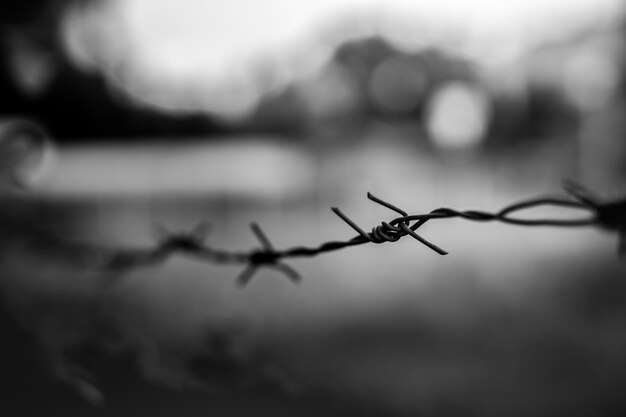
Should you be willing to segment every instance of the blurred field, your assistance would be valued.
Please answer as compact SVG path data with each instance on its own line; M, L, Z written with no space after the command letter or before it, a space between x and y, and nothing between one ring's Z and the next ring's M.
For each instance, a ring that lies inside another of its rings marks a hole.
M5 242L1 281L7 308L54 352L88 339L132 351L145 385L126 366L96 362L107 403L94 409L52 383L7 401L15 415L30 415L44 407L64 415L136 415L135 410L158 415L242 414L307 415L342 413L373 415L478 415L483 416L606 415L626 408L619 388L626 380L625 346L626 301L625 264L616 258L616 236L590 229L528 228L450 220L433 222L421 229L424 236L451 252L444 258L408 238L393 244L359 246L311 259L289 261L305 278L298 286L271 270L264 270L243 290L234 284L241 267L207 264L177 256L161 267L137 269L104 288L98 271L55 262L53 257ZM89 147L63 148L30 204L39 207L36 222L59 228L72 238L116 246L148 246L154 243L153 223L184 231L207 219L212 225L209 244L226 249L247 250L257 244L247 224L258 221L277 248L347 239L355 234L329 210L336 205L367 229L395 215L365 199L367 190L415 214L443 206L494 210L525 197L558 193L561 180L575 174L575 156L568 145L556 141L550 145L464 159L444 159L404 139L373 135L358 146L340 145L330 151L279 142L261 146L252 140L231 145L139 146L128 149ZM237 394L205 393L196 386L207 381L228 386L239 378L257 383ZM95 308L109 327L102 334L85 315ZM38 372L31 364L15 381L27 386ZM4 377L5 392L13 392L10 377ZM195 361L204 354L210 358L210 365Z

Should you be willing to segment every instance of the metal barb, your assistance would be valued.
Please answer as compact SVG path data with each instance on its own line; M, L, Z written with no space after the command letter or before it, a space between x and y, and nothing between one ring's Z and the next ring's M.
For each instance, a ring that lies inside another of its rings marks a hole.
M257 267L252 265L248 265L240 274L237 279L237 284L242 287L246 286L252 279L258 269Z
M410 217L407 212L392 204L375 196L368 192L367 197L371 200L401 215L402 217L397 218L390 223L382 221L380 225L374 227L370 233L366 232L347 216L337 208L333 206L332 211L355 230L363 238L370 242L375 243L395 242L407 235L411 236L418 241L441 255L445 255L449 253L415 233L416 228L410 227ZM420 226L425 223L425 220L420 223Z
M294 269L287 264L279 262L273 265L269 265L278 271L283 273L291 282L296 283L301 283L302 279L301 275Z
M398 213L402 216L407 216L408 214L407 212L399 208L394 205L379 198L374 196L372 193L368 192L367 197L371 200L388 208Z
M408 234L409 235L418 241L441 255L446 255L449 253L417 234L415 231L417 227L413 228L408 227L411 221L399 219L399 227L392 226L388 223L382 222L381 226L377 226L377 232L382 235L386 236L385 232L388 231L393 232L393 239L388 239L388 241L395 241ZM379 198L368 192L367 195L369 199L400 214L404 219L408 216L407 212L392 204ZM418 227L423 225L426 221L424 219Z
M405 232L423 244L430 248L436 252L441 255L446 255L449 253L448 252L434 244L423 238L419 235L416 233L410 228L404 224L401 224Z
M362 229L341 211L339 208L335 207L331 207L331 210L345 222L355 230L361 236L369 241L373 241L372 240L369 234ZM374 240L374 243L381 243L379 242L375 242Z
M269 251L273 251L273 247L269 240L258 224L255 222L251 222L250 225L251 229L257 238L260 242L263 248Z
M239 285L244 286L250 281L261 266L267 266L282 272L290 281L297 283L301 281L301 277L296 270L286 264L278 261L280 258L285 256L274 250L273 246L263 231L257 223L253 222L250 225L251 229L261 244L262 249L250 253L247 257L247 261L248 265L240 275L238 279Z

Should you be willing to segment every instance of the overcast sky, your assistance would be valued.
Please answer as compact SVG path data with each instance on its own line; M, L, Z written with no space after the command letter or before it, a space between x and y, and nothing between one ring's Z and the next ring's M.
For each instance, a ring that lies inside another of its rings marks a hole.
M302 1L288 0L118 0L129 25L134 40L141 46L142 58L151 63L158 63L162 70L177 72L196 71L200 67L220 73L233 61L265 53L280 54L285 49L297 49L323 30L333 20L346 19L370 12L381 18L388 16L413 16L427 23L430 29L450 33L455 29L462 29L473 38L505 41L512 39L523 42L530 42L539 37L557 35L579 25L592 24L615 15L619 0L329 0ZM425 28L414 27L415 31L421 31Z
M259 94L259 73L275 77L266 85L281 85L322 65L336 45L350 36L380 33L397 41L397 46L413 48L421 46L454 47L455 51L488 64L512 62L529 48L546 40L562 38L583 27L598 27L615 20L621 12L622 0L290 0L114 0L102 3L105 9L79 17L66 33L70 49L79 62L93 62L132 93L154 103L171 101L174 96L169 86L179 90L181 82L193 90L204 89L200 96L210 98L206 105L233 106L233 111L252 105ZM100 39L95 49L93 39ZM227 103L232 97L239 102Z

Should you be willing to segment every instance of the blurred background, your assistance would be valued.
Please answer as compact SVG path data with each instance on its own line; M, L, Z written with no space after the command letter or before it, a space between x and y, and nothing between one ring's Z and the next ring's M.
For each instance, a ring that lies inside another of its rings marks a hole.
M626 4L620 0L442 0L238 1L190 0L26 0L0 5L0 119L1 217L0 294L2 298L0 364L0 407L13 417L52 412L62 415L245 415L253 413L285 415L613 415L626 409L620 387L626 380L626 266L617 256L616 235L592 229L527 228L453 220L428 223L423 235L452 253L442 258L414 241L355 247L315 258L290 261L305 279L298 287L269 269L243 290L235 285L240 266L201 263L182 257L113 278L102 272L88 245L122 248L148 247L158 242L157 224L174 231L189 230L202 221L210 222L209 244L229 250L248 250L258 245L247 224L258 221L278 249L348 239L355 233L328 209L337 205L366 230L395 214L366 200L368 190L414 214L444 206L493 210L534 195L559 195L563 179L574 179L608 200L626 195ZM48 140L13 144L15 120L28 121L46 132ZM48 241L51 235L86 245L77 249ZM18 170L27 189L17 190L12 178ZM553 209L548 215L567 218L581 214Z

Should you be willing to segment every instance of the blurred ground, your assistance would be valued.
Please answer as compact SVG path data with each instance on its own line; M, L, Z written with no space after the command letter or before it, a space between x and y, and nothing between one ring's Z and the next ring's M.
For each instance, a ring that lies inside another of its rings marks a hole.
M525 228L446 219L421 228L423 235L452 253L442 258L409 238L393 244L361 246L314 258L289 261L305 278L299 286L266 269L244 290L234 284L241 267L207 264L177 256L163 266L138 269L104 287L99 272L56 259L43 249L4 242L2 284L6 306L28 332L3 316L3 348L2 405L13 416L52 412L59 415L202 415L206 414L355 415L613 415L626 407L619 388L626 380L624 324L626 320L625 265L616 258L616 236L590 229ZM29 205L38 207L33 218L76 239L117 246L144 246L154 244L153 223L184 231L204 220L211 222L210 244L224 249L247 250L257 244L247 224L258 221L277 248L347 239L355 234L328 209L336 205L366 229L396 216L365 198L367 190L415 214L441 207L496 209L525 197L559 193L560 181L575 174L577 157L569 141L555 140L541 146L513 148L505 152L450 159L415 145L413 138L390 136L383 131L370 133L357 147L347 143L329 148L278 141L261 146L252 140L231 144L139 145L128 148L95 145L63 147ZM101 343L75 361L96 374L62 368L86 398L99 402L94 386L101 387L105 404L94 407L46 373L45 356L58 360L59 354L86 341ZM218 394L198 388L209 380L220 388L236 386L236 393ZM90 315L95 311L105 330L95 327ZM38 353L35 335L43 341L43 353Z

